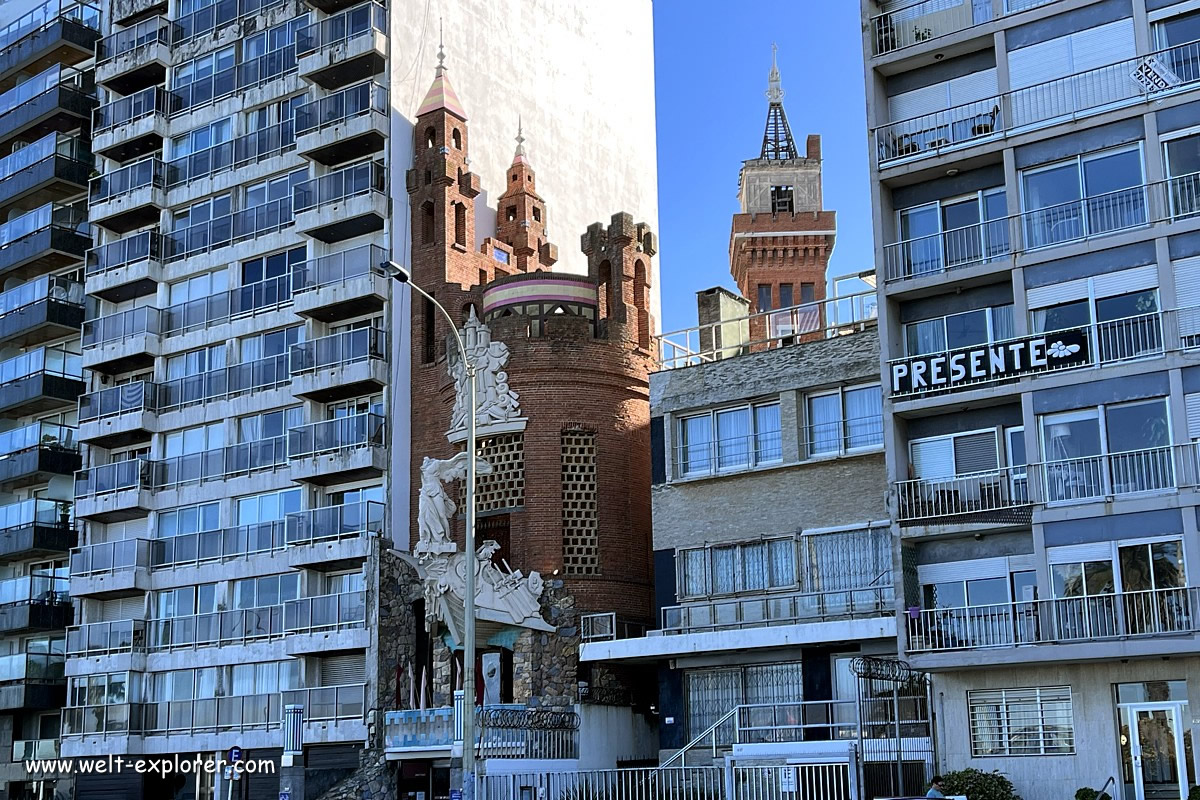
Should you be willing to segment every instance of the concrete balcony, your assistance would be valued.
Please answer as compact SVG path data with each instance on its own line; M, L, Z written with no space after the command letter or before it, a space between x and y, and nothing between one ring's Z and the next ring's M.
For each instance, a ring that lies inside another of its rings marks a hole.
M144 306L87 321L83 325L82 344L83 348L82 361L84 368L97 372L112 374L150 369L161 352L162 315L158 308Z
M79 330L83 315L83 285L63 277L47 275L0 294L0 343L9 343L26 348L41 344L47 340L63 338Z
M285 629L288 633L286 647L288 656L298 656L312 654L329 654L367 649L370 642L370 633L366 628L365 591L355 591L289 601L284 606Z
M129 619L116 621L100 622L73 626L67 630L66 651L72 662L67 670L68 674L89 674L89 661L114 656L126 656L126 661L133 661L127 657L132 654L140 654L140 663L134 662L135 668L143 672L146 647L146 621L139 619Z
M1021 465L959 475L896 482L893 487L899 503L898 519L903 527L938 527L962 525L1028 526L1032 518L1033 499L1029 488L1028 467Z
M97 103L94 84L90 73L56 64L36 76L19 84L0 95L0 146L15 140L33 142L52 132L68 133L88 126Z
M171 45L175 32L175 25L162 17L155 16L142 21L131 27L109 35L98 42L96 48L96 83L122 96L164 83L167 69L171 62Z
M47 574L36 574L0 581L0 635L13 635L43 631L63 630L71 623L72 611L66 579Z
M143 231L88 251L85 270L85 292L111 302L117 303L156 292L158 284L162 278L162 241L158 231Z
M47 482L55 475L73 475L82 465L74 428L43 421L34 423L0 433L0 485L10 490Z
M298 108L296 114L296 141L298 154L310 160L329 166L372 155L383 149L389 135L389 105L387 88L373 81L367 81L310 102Z
M328 323L343 319L381 311L390 297L392 279L384 275L379 265L388 260L386 251L377 245L364 245L359 247L308 260L293 268L293 308L296 314Z
M77 534L72 524L70 503L40 499L31 499L0 506L0 564L37 558L60 558L65 556L77 541Z
M80 426L77 435L78 440L93 446L108 448L117 447L147 440L157 429L157 420L160 386L148 381L137 381L82 395L78 398Z
M81 598L111 599L143 594L150 589L150 561L151 541L144 539L126 539L110 542L93 544L74 549L70 556L70 591L72 597Z
M100 9L95 5L65 0L51 0L40 4L0 29L0 89L10 89L19 74L36 74L56 64L75 65L92 57L95 45L100 36Z
M317 485L327 485L355 480L363 480L381 476L388 467L388 453L386 445L386 420L382 415L359 414L353 416L313 423L288 430L289 442L288 449L293 479Z
M57 347L41 347L0 363L0 412L13 417L73 407L84 387L79 356Z
M289 360L293 395L325 402L379 392L389 383L387 333L377 328L362 328L292 345L289 354Z
M383 71L388 55L387 10L380 4L372 1L354 7L314 23L298 31L296 39L299 76L304 79L330 90L372 78Z
M60 270L80 262L91 243L90 232L87 223L87 212L81 203L71 205L47 204L0 224L0 277L25 279Z
M94 153L121 162L161 150L169 128L168 117L173 101L172 96L161 86L153 86L106 104L97 109L93 129L92 149Z
M113 0L110 4L110 11L113 23L117 25L128 26L155 14L165 14L167 10L167 0Z
M94 162L85 140L76 136L52 132L35 142L0 159L0 212L7 212L14 207L24 209L64 200L80 195L86 188Z
M150 157L92 179L89 195L89 207L90 221L118 234L123 234L144 226L157 223L163 209L167 207L165 186L166 176L166 165L157 157Z
M61 653L17 653L0 658L0 711L9 712L28 710L49 710L61 706L65 699L64 658Z
M75 511L77 518L106 523L123 521L147 516L151 510L152 491L150 484L151 463L142 459L132 459L78 471L75 480Z
M381 230L388 216L389 204L386 170L380 162L368 162L337 170L326 175L300 183L295 187L293 196L294 222L300 232L325 243L334 243Z
M370 540L384 535L385 508L382 502L361 502L345 505L319 508L287 515L287 554L289 567L297 569L308 568L324 571L333 571L352 568L363 563L371 551Z

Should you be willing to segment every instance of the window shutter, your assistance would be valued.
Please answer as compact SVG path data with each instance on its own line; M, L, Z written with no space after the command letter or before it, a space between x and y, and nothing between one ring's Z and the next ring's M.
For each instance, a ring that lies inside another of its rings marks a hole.
M997 79L995 67L952 79L949 83L950 106L957 106L994 97L998 94Z
M1193 257L1174 261L1174 275L1176 287L1176 308L1190 308L1200 306L1200 257Z
M1004 557L990 558L922 565L918 565L918 580L922 585L956 581L1004 577L1008 575L1008 559Z
M1109 297L1146 289L1157 288L1158 284L1157 266L1152 264L1097 276L1092 279L1094 295L1099 298Z
M1019 89L1052 80L1071 73L1071 51L1069 37L1061 37L1013 51L1008 54L1010 82L1010 89Z
M1133 21L1131 17L1075 33L1070 35L1071 44L1072 72L1077 73L1109 65L1136 56Z
M945 82L899 94L889 98L889 110L890 120L894 122L906 120L944 110L949 106L948 86Z
M1064 303L1088 298L1088 287L1087 278L1057 284L1029 289L1027 293L1027 302L1030 309L1043 308Z
M1054 564L1073 563L1087 561L1104 561L1112 558L1112 546L1110 542L1097 542L1047 548L1047 564Z
M108 622L132 619L143 618L145 611L144 595L134 595L134 596L104 601L99 604L99 617L97 621Z
M1185 394L1185 402L1188 432L1189 439L1200 439L1200 393Z
M956 474L964 474L998 469L998 452L995 431L981 433L956 437L954 441L954 450L955 470Z
M914 472L913 478L928 479L952 476L954 472L954 450L952 438L945 438L914 442L910 446L912 467Z
M338 686L365 682L365 656L362 652L342 655L326 657L320 660L320 676L321 686Z
M1032 570L1036 569L1036 562L1033 554L1026 554L1022 555L1007 556L1008 566L1009 572L1016 572Z

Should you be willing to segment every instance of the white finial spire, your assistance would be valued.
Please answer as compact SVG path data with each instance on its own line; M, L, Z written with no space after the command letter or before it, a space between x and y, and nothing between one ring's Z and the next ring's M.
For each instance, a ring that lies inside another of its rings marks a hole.
M518 133L515 139L517 143L517 147L515 152L515 156L522 157L526 155L523 144L526 138L523 135L523 124L521 115L519 115Z
M781 86L781 79L779 70L777 64L777 45L772 42L772 67L769 74L769 85L766 96L770 103L778 103L782 102L784 96L784 92Z
M441 75L445 69L444 62L445 58L443 42L443 37L442 20L439 16L439 39L437 75Z

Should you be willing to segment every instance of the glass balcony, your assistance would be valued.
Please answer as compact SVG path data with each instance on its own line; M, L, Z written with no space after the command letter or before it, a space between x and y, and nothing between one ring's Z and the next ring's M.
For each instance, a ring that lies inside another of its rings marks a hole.
M160 390L158 385L148 381L137 381L82 395L79 399L79 420L81 424L95 420L130 413L157 412Z
M46 574L36 574L0 581L0 606L34 603L41 604L63 604L69 602L69 584L67 578Z
M296 36L296 45L297 55L301 56L342 45L351 40L374 31L387 33L387 12L383 5L375 2L367 2L309 25L299 30Z
M77 626L73 626L67 630L67 654L73 656L94 656L128 652L143 652L146 648L146 622L142 620L122 620L109 622L100 622Z
M77 500L81 498L92 498L106 494L138 488L149 488L151 469L150 461L139 458L99 466L79 471L75 479L75 496Z
M45 275L0 294L0 341L7 341L25 347L70 334L77 330L83 314L83 285L64 277Z
M359 414L351 416L309 424L289 430L289 456L294 459L349 449L385 446L386 418L375 414Z
M83 71L56 63L48 69L0 94L0 141L7 141L15 137L29 141L53 131L69 132L77 129L89 119L96 104L93 72Z
M387 53L387 11L380 3L367 2L316 22L298 31L296 39L296 52L301 61L302 77L328 89L334 89L356 81L367 79L383 70ZM335 50L338 56L329 57Z
M361 328L291 345L290 353L290 368L293 376L317 370L346 365L369 359L387 360L387 334L378 328Z
M93 147L96 153L120 162L126 162L161 150L166 133L168 117L174 109L174 96L166 91L163 86L151 86L99 107L94 114L94 136Z
M370 80L341 90L303 105L296 110L296 137L312 136L298 143L304 156L327 165L342 163L355 157L378 152L386 142L389 101L387 88ZM317 135L329 129L334 129L330 137Z
M44 421L40 421L0 433L0 458L13 455L32 448L48 448L69 451L78 451L78 445L75 438L76 428Z
M139 335L159 335L162 331L162 313L159 309L148 306L144 306L85 321L82 330L82 343L84 348L92 348L116 341L120 341Z
M247 392L283 385L290 381L287 355L278 355L246 363L234 365L198 375L188 376L163 383L159 394L159 411L167 411L193 404L206 402Z
M869 23L872 34L873 54L879 56L910 47L993 21L991 1L982 3L969 0L921 0L897 7L871 17ZM1046 5L1057 0L1005 0L1003 14L1008 15Z
M165 238L166 257L169 262L210 251L287 227L293 223L291 198L284 197L202 223L168 233Z
M149 260L158 261L161 257L161 235L156 231L143 231L122 238L108 244L93 248L88 251L85 271L88 276L100 274L137 263Z
M87 216L85 211L74 205L62 205L55 203L50 203L16 217L0 225L0 248L4 248L22 239L52 227L56 227L74 232L83 230L87 223Z
M142 704L115 703L113 704L62 708L62 737L86 735L141 733L143 721L143 708Z
M173 488L178 486L225 479L258 471L275 468L287 464L286 439L280 436L165 459L153 463L152 486L157 489Z
M166 118L172 111L171 98L162 86L147 88L99 107L94 114L94 134L102 134L118 126L156 115Z
M85 271L88 292L110 302L117 303L156 293L161 274L163 253L162 237L156 229L132 234L89 250L86 255Z
M240 645L280 638L285 635L283 604L264 607L234 610L154 620L149 621L149 647L155 650L217 646Z
M159 15L137 22L134 26L110 35L97 44L96 74L98 82L116 94L128 96L136 92L154 87L163 83L171 60L170 46L177 26Z
M73 524L70 502L32 498L21 502L0 505L0 534L10 531L31 526L57 527L70 528Z
M147 158L96 177L91 182L89 197L90 203L95 204L114 199L134 192L140 189L165 187L166 173L166 165L159 158Z
M286 528L283 520L274 521L223 529L201 531L156 539L151 542L151 563L154 568L165 568L241 558L257 553L274 552L284 549Z
M64 678L65 656L61 653L18 653L0 657L0 683L20 681L58 681Z
M173 43L182 43L235 21L239 18L239 0L216 0L218 1L176 18Z
M122 56L149 48L156 44L169 47L176 36L176 24L160 16L155 16L137 23L133 26L116 32L100 40L96 47L96 66L100 67ZM121 95L129 92L116 89ZM155 82L161 83L161 79Z
M112 542L98 543L74 549L70 557L70 573L72 578L89 577L139 569L145 570L149 567L151 541L144 539L125 539Z
M41 412L73 406L83 386L80 354L70 352L60 347L39 347L0 363L0 408L11 415Z
M237 91L236 66L232 66L217 72L197 79L191 83L171 90L170 105L173 113L181 113L230 95Z
M294 123L292 119L236 138L171 161L167 164L167 187L171 188L197 179L280 155L295 148Z
M100 29L101 12L98 6L73 0L50 0L37 6L0 29L0 51L10 51L24 38L64 21L70 21L98 33Z
M298 213L333 203L339 203L353 197L373 193L386 193L387 189L385 168L381 162L369 162L337 170L326 175L299 183L294 190L294 211Z
M79 354L72 353L60 347L42 347L16 357L0 362L0 385L8 384L44 373L69 378L82 379L82 372Z
M283 707L290 704L303 704L305 708L305 722L363 719L365 708L365 687L362 683L343 686L288 690L278 693L225 697L225 696L176 701L153 702L145 704L140 727L146 735L186 734L278 728L281 724ZM83 709L64 709L64 736L77 733L73 719L67 732L67 713Z
M297 184L293 196L295 213L302 232L325 243L332 243L381 230L387 215L387 187L386 170L380 162L368 162L336 170L326 175Z
M60 739L37 739L35 740L13 740L12 760L15 764L34 760L56 760L60 758Z
M288 601L285 605L285 626L288 633L311 633L362 627L365 623L365 591L354 591Z
M10 88L21 74L35 74L55 64L75 65L91 57L95 43L100 35L100 11L98 5L67 0L50 0L40 4L9 22L0 29L0 88Z
M354 278L372 274L383 274L381 264L389 259L385 248L372 244L357 247L308 260L297 265L292 272L294 292L298 293L331 285L342 284Z
M163 333L167 336L178 335L243 316L279 308L291 301L291 279L287 274L169 307L164 313Z
M364 538L382 535L384 529L385 507L383 503L369 501L307 510L287 515L287 544L292 545L305 545L319 542L349 538Z
M88 226L86 204L64 205L50 203L11 219L0 225L0 274L6 273L15 277L31 276L77 263L83 256L90 242L90 230Z
M49 202L58 202L81 194L87 184L95 160L83 138L52 132L38 140L0 159L0 211L18 203L24 208Z

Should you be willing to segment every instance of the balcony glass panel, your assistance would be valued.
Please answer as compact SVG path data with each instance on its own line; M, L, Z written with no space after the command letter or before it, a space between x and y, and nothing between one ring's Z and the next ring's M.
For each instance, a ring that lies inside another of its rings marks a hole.
M42 347L0 363L0 385L18 381L42 373L50 374L82 380L80 354L68 352L60 347Z
M161 239L158 231L145 231L130 235L105 245L88 250L86 264L86 274L91 275L98 274L114 269L147 260L156 260L160 258Z
M356 591L288 601L285 605L285 624L288 632L310 632L324 630L361 627L365 621L365 592Z
M90 202L97 203L115 198L147 187L164 188L166 169L164 162L154 156L93 178L90 189Z
M40 421L0 433L0 456L6 456L37 447L42 447L73 451L77 450L78 445L75 438L76 428L44 421Z
M384 521L384 507L382 503L369 501L309 510L287 515L287 544L304 544L325 540L365 536L382 533Z
M162 327L160 310L147 305L129 310L85 321L83 325L82 342L84 347L92 347L142 334L159 335Z
M98 41L96 51L97 65L103 64L120 56L156 43L169 46L174 38L173 30L175 25L162 17L157 16L142 21L131 27L112 34Z
M327 367L352 363L368 359L386 359L387 355L386 349L387 337L384 331L376 328L361 328L292 345L290 353L292 375Z
M291 198L284 197L166 234L167 260L172 261L232 244L290 225L293 221Z
M289 430L289 455L293 458L308 456L342 449L369 446L385 446L385 421L384 416L373 414L359 414L342 418L313 423Z
M371 192L387 192L386 171L382 163L376 162L367 162L338 170L323 176L305 181L296 185L294 192L294 209L297 213L313 208Z
M287 356L283 354L173 380L160 385L159 398L159 410L164 411L191 404L200 403L234 394L283 384L290 380Z
M55 64L55 65L0 95L0 115L6 114L30 102L37 97L60 87L76 90L85 94L91 94L95 91L92 73Z
M147 88L99 107L94 113L94 129L96 133L104 132L116 126L132 122L155 114L167 116L172 110L173 97L160 86Z
M0 606L21 603L61 604L68 601L69 582L67 578L48 574L35 574L16 578L0 581Z
M19 216L0 225L0 249L23 238L52 227L74 231L84 235L89 235L86 209L80 205L62 205L55 203L50 203Z
M45 760L58 759L60 756L59 739L39 739L37 740L17 740L13 741L12 762L17 763L33 760Z
M99 466L77 472L75 480L75 498L88 497L145 486L148 482L150 471L150 462L139 458Z
M50 26L62 19L69 19L94 30L100 31L100 11L98 6L67 0L49 0L4 26L0 31L0 49L6 50L22 38L34 32Z
M341 284L351 279L372 273L383 274L381 264L388 260L388 256L383 247L372 244L357 247L308 260L293 268L293 284L297 292L333 284Z
M16 503L0 505L0 530L17 528L34 524L48 526L69 526L73 524L72 513L72 506L70 502L39 499L31 499Z
M81 423L96 419L125 413L146 411L153 412L158 410L159 385L146 381L136 381L80 396L79 419Z
M295 139L293 119L267 127L171 161L167 164L167 186L171 187L222 171L278 155L294 147Z
M387 10L375 1L357 6L305 27L296 34L296 52L301 55L340 44L374 31L387 32Z
M136 569L145 569L149 564L150 542L144 539L126 539L112 542L98 543L73 549L70 559L70 570L72 577L81 577L99 574L105 574Z
M100 622L70 627L67 631L67 653L71 655L79 655L137 651L145 650L145 630L146 624L144 620L121 620L109 622Z
M64 678L65 657L63 653L18 653L0 657L0 682L27 681L56 681Z
M35 279L0 294L0 317L19 311L31 305L48 300L52 300L75 305L83 305L83 285L61 276L51 276L47 275Z
M56 155L90 165L95 159L82 138L56 133L52 133L0 159L0 180L11 177L39 163Z
M371 112L387 115L389 107L387 88L375 82L366 82L339 91L327 96L302 105L297 109L295 121L297 135L316 130Z
M285 541L285 526L283 521L278 520L232 528L202 531L158 539L151 541L151 554L153 567L163 567L242 557L253 553L277 551L283 549Z

